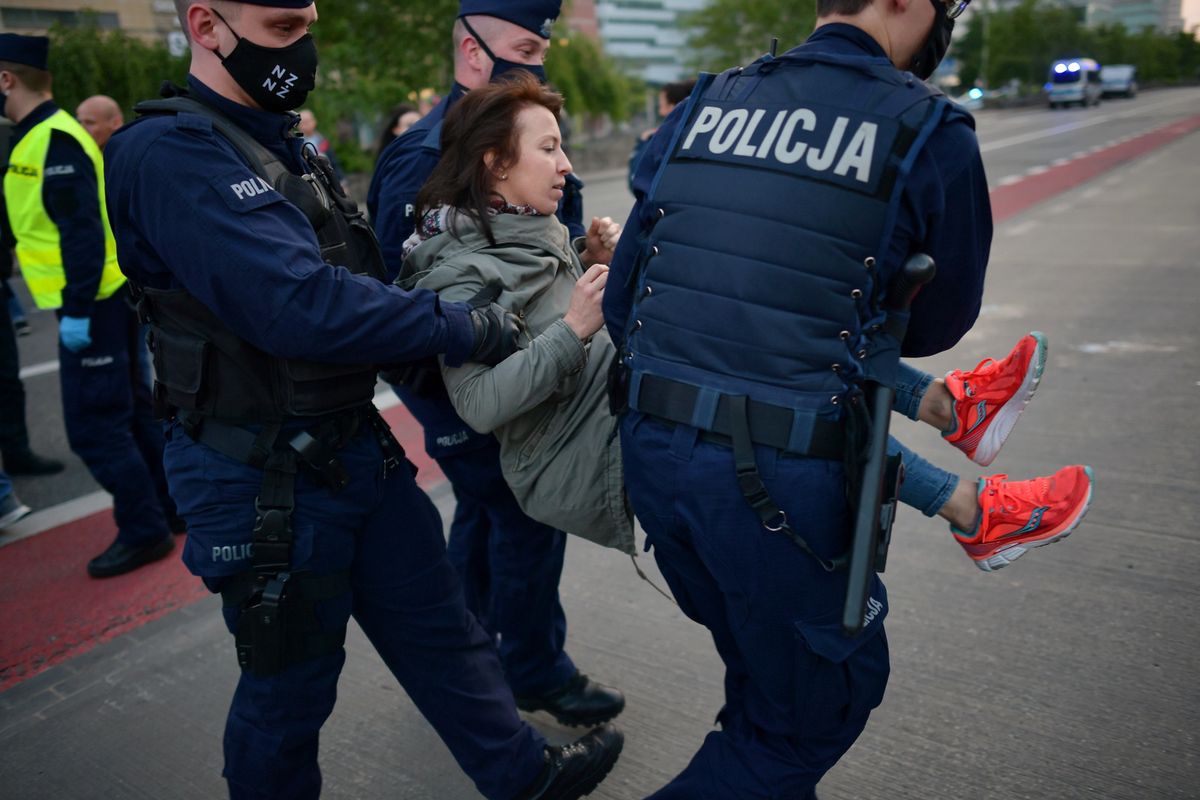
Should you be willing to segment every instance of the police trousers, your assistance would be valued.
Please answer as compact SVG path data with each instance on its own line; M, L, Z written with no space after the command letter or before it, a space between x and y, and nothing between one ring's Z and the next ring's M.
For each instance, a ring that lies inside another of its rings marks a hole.
M349 592L317 602L315 612L321 630L336 631L353 616L396 678L485 798L510 800L535 780L543 765L544 738L519 718L492 641L465 606L460 581L447 559L440 518L430 499L417 487L407 464L386 471L378 439L366 428L336 452L351 481L336 494L303 468L296 477L292 556L292 570L309 570L318 576L349 572ZM269 678L242 672L229 712L225 732L225 774L232 798L315 798L320 794L321 776L317 761L319 731L332 710L345 651L338 651L295 663ZM167 476L189 531L183 560L214 591L220 591L235 575L248 569L256 499L262 483L263 471L234 460L190 439L178 424L170 424L166 452ZM236 630L239 608L224 609L230 631Z
M812 800L817 783L862 733L871 710L881 702L889 673L888 647L881 620L886 614L886 595L880 581L873 587L866 628L856 639L843 636L840 623L846 583L845 571L829 573L785 536L766 530L737 487L732 451L728 447L700 439L696 430L629 412L622 421L621 432L629 496L662 573L684 613L709 629L726 670L724 706L718 716L720 730L709 733L688 767L651 798L657 800ZM849 516L844 497L843 464L819 459L781 457L771 448L757 447L758 465L765 484L794 527L824 559L840 555L848 545Z
M498 636L500 657L508 683L517 696L543 694L565 685L577 670L565 651L566 621L558 591L564 560L567 534L529 518L520 508L500 469L499 445L493 440L488 446L436 459L452 486L458 503L448 542L448 555L465 583L468 606L480 617L489 632Z
M103 489L113 495L113 511L118 530L117 542L133 547L148 545L168 535L168 519L175 515L175 507L168 493L163 467L163 434L161 424L155 419L147 370L148 354L135 313L126 303L127 291L123 288L109 298L95 302L90 319L91 344L79 353L72 352L59 343L60 379L65 426L69 445Z

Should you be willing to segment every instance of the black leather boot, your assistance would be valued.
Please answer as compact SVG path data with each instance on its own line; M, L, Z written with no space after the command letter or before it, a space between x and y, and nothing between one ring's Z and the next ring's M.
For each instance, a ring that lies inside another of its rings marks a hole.
M174 538L168 534L164 539L143 546L133 547L114 541L103 553L89 561L87 568L88 574L94 578L110 577L126 573L146 564L160 559L169 554L174 547Z
M623 694L617 690L592 681L584 674L578 672L562 687L538 696L519 696L515 698L519 709L529 712L544 710L553 715L560 724L571 726L597 725L615 718L623 709L626 703Z
M64 469L64 464L59 461L42 457L29 450L5 453L2 456L4 471L10 475L32 476L56 474Z
M576 800L591 793L608 774L616 762L623 747L623 734L613 725L607 724L593 730L572 744L545 748L546 763L541 774L528 791L521 796L521 800Z

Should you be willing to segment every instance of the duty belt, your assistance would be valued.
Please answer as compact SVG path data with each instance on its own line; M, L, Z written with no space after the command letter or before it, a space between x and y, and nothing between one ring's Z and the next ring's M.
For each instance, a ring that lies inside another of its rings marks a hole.
M795 449L791 444L794 415L791 409L742 397L749 426L749 440L754 443L773 447L788 455L842 461L845 455L845 431L842 423L820 418L814 419L811 439L807 449ZM636 406L639 412L676 424L693 425L693 413L700 396L700 389L691 385L645 373L641 378ZM734 395L720 395L711 424L701 430L701 438L733 447L734 438Z
M785 536L817 562L827 573L844 569L848 562L848 554L832 558L824 558L790 526L787 515L771 497L758 470L754 443L776 448L785 455L842 461L847 458L845 427L843 423L818 418L814 419L809 445L801 450L792 445L794 414L790 409L756 401L742 395L720 395L710 425L699 433L701 437L728 445L732 447L739 490L766 530ZM692 425L700 393L698 387L646 374L641 379L636 405L637 411L677 424Z

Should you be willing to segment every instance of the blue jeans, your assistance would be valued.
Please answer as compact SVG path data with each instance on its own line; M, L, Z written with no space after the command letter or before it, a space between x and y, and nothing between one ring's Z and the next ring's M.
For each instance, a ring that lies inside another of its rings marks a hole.
M0 501L2 501L8 497L13 491L13 485L11 480L7 474L0 470Z
M905 477L898 499L929 517L934 517L950 498L958 482L958 476L932 464L893 437L889 437L888 454L902 454L905 470ZM902 361L899 366L893 410L917 422L921 399L934 379L932 375L915 369Z

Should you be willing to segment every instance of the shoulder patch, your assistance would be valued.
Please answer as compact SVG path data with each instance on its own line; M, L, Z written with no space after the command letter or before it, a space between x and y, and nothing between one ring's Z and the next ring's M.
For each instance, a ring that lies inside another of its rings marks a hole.
M210 183L233 212L245 213L285 199L282 195L272 187L262 178L245 169L237 169L224 172L210 179Z

